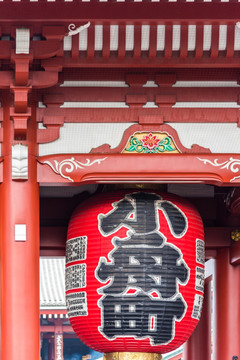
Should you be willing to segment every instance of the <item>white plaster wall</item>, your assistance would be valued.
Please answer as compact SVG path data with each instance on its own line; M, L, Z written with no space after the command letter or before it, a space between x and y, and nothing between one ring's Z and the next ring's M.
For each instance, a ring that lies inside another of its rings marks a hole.
M123 135L125 130L130 127L134 123L103 123L99 124L93 123L67 123L62 127L60 129L60 138L53 142L39 145L39 156L43 156L52 154L71 153L89 153L93 147L95 148L104 144L109 144L113 148L117 147L121 141Z
M229 124L225 123L220 124L218 123L208 123L210 124L202 123L170 123L169 125L175 129L178 133L179 138L181 142L186 148L191 148L192 144L197 144L206 148L208 148L214 153L240 153L240 129L236 123Z
M39 156L43 156L52 154L71 153L89 153L91 149L105 144L109 144L113 148L117 147L120 143L125 130L130 127L134 123L103 123L99 124L93 123L83 123L79 124L67 123L60 130L60 138L53 142L39 145ZM184 147L189 148L194 144L196 144L206 148L209 148L212 153L240 153L240 129L236 123L232 124L222 123L223 124L215 123L169 123L169 125L177 131L180 141Z

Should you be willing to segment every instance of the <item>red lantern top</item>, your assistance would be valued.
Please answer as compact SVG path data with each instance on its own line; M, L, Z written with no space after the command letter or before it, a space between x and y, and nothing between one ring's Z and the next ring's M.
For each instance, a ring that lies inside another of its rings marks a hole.
M165 353L174 350L185 342L193 331L199 320L203 298L204 272L204 241L202 221L197 211L186 201L170 194L160 194L149 191L140 192L132 190L101 194L91 198L80 205L71 218L68 231L66 274L66 288L68 312L71 323L75 332L89 347L102 352L121 352L125 351Z

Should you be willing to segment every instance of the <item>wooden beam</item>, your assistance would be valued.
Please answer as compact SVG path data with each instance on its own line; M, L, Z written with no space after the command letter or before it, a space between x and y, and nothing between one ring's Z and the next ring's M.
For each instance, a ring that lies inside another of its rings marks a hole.
M118 21L125 20L129 21L138 20L143 21L176 20L180 21L191 20L209 21L213 20L220 21L239 21L239 4L231 2L227 3L223 2L214 2L206 4L198 1L191 3L180 1L172 3L167 1L155 2L151 2L144 0L140 3L127 1L117 3L113 0L111 0L106 3L92 0L89 2L80 2L75 0L70 3L63 1L50 3L44 0L32 3L27 0L22 0L19 2L13 2L10 0L5 0L1 5L1 25L4 33L4 26L7 21L18 21L18 26L31 24L36 21L46 23L50 21L53 23L61 23L65 20L69 25L69 21L86 21L111 20Z
M146 183L202 183L221 186L239 186L240 182L240 170L235 168L239 161L234 154L209 154L207 150L196 146L189 149L184 148L175 136L177 145L184 150L184 154L150 154L140 154L135 153L123 154L119 153L121 149L123 150L127 143L126 139L133 127L125 133L123 139L118 148L112 149L106 144L100 150L100 147L90 154L71 154L71 159L69 159L69 154L60 154L38 157L38 182L45 185L50 183L63 184L106 183L135 183L139 182Z
M128 74L145 74L147 80L155 80L157 75L161 78L163 76L168 76L172 78L175 76L175 81L239 81L239 70L235 68L230 70L226 69L211 69L211 71L202 71L202 69L194 69L186 67L185 68L169 69L165 69L162 72L157 65L154 69L150 69L146 68L135 71L127 70L123 68L113 69L107 67L103 69L94 68L89 71L85 68L76 68L73 70L68 68L64 68L62 72L59 76L62 83L64 80L71 81L79 81L77 80L86 81L124 81Z
M53 325L40 325L40 331L41 333L50 332L54 332L55 326ZM70 333L74 333L74 331L71 326L67 325L62 325L62 329L65 334L65 332ZM55 310L52 310L53 313L55 313Z
M53 109L41 108L37 109L37 121L42 122L44 116L50 116L53 114L63 116L65 117L65 123L119 123L121 122L126 123L139 122L139 116L157 116L162 119L167 123L214 123L237 123L239 116L239 108L204 108L199 106L199 108L173 108L169 107L147 108L114 108L114 112L112 108L51 108Z
M239 68L239 56L227 57L224 56L224 52L222 52L222 56L212 57L210 52L206 52L200 57L195 57L195 52L189 52L189 57L182 57L178 56L178 52L175 52L175 55L170 54L170 48L165 57L160 55L153 58L148 58L148 52L142 54L145 56L135 57L126 56L121 58L117 57L117 53L113 53L110 58L104 59L101 55L89 58L90 57L85 57L71 58L71 52L65 54L62 64L64 67L73 68L80 68L84 67L89 68L93 68L97 67L102 68L144 68L154 68L158 67L159 69L182 68L190 67L195 69L198 68L216 68L220 69L225 68ZM43 62L43 68L53 66L56 61L53 57L53 59L47 60Z
M41 309L40 311L40 315L47 314L45 315L52 314L53 314L53 308L49 309ZM62 309L54 309L54 314L65 314L63 315L67 314L67 312L66 308ZM51 318L50 320L52 320Z
M107 102L125 102L126 96L129 95L134 95L136 92L138 96L144 95L147 97L147 101L151 102L155 102L156 96L165 95L176 95L176 102L198 102L200 107L202 102L238 102L240 93L240 87L225 87L223 92L223 87L159 87L143 87L139 86L136 90L129 87L96 87L61 87L53 90L51 89L43 90L38 93L42 96L56 92L63 94L65 102Z
M67 227L41 227L40 233L41 245L40 244L41 251L41 255L48 253L48 252L52 254L56 252L57 254L61 254L65 251L65 247L67 235Z

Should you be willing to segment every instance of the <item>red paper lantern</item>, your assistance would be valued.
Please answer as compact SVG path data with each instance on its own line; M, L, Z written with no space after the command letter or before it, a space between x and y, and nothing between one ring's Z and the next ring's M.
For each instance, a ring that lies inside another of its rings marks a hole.
M174 350L185 342L193 331L199 320L203 299L204 275L204 237L202 221L196 209L185 200L170 194L160 194L150 191L125 190L109 193L103 193L89 199L80 205L71 218L68 230L66 264L66 295L69 318L74 331L86 345L100 352L145 352L164 353Z

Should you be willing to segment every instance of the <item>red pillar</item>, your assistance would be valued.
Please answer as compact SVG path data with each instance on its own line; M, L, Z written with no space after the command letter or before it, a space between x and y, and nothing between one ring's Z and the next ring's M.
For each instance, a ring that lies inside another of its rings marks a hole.
M229 260L229 248L218 249L216 263L216 302L215 337L215 359L228 359L232 360L235 355L240 359L240 287L240 267L230 265Z
M40 358L39 340L40 336L39 326L40 321L39 314L39 188L36 177L36 141L35 115L30 119L28 124L27 139L24 144L28 145L28 180L12 180L12 145L18 143L14 139L14 135L13 122L10 118L9 111L9 94L4 102L4 118L3 122L4 138L2 149L2 154L4 158L3 165L3 182L0 188L0 223L1 227L0 240L1 259L0 263L1 269L1 351L0 355L1 360L24 360L29 359L36 360ZM15 232L15 224L26 224L26 241L16 241Z
M55 360L54 355L54 339L52 338L48 340L48 360Z
M184 360L211 360L211 281L205 282L204 293L204 299L202 311L201 318L195 330L189 340L185 343L184 348Z

